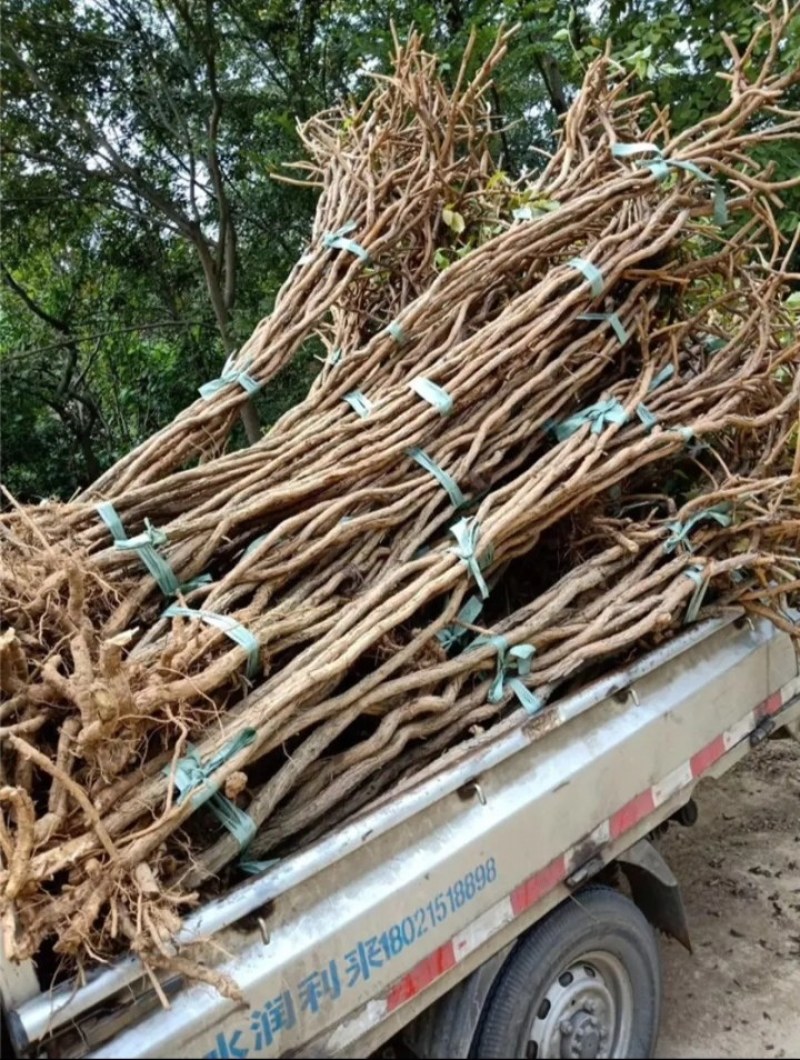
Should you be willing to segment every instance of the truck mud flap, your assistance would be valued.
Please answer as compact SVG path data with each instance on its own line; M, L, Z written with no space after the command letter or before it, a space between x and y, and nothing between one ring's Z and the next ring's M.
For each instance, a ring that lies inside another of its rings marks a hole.
M664 859L649 840L642 838L616 858L630 885L633 899L653 926L677 940L691 953L692 949L685 909L678 881Z

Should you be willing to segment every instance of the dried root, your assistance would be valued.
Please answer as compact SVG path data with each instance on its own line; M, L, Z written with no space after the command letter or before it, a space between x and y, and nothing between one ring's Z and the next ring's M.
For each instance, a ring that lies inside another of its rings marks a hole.
M491 171L491 122L483 98L506 43L502 36L475 78L448 94L418 38L397 49L395 71L358 110L320 114L303 128L310 179L322 187L311 243L235 364L263 384L314 335L328 353L307 397L249 450L223 451L245 391L232 383L190 408L69 504L10 509L0 520L4 550L0 592L6 628L0 636L0 914L6 953L27 957L54 936L58 953L78 967L132 947L154 971L167 967L231 992L212 967L175 954L172 941L184 909L236 877L240 842L227 828L244 811L258 830L251 852L288 854L388 792L450 761L465 740L489 738L523 718L508 676L517 676L541 706L541 732L556 724L548 705L556 694L705 615L737 605L796 633L783 608L798 595L800 347L797 311L787 299L791 247L783 247L772 211L777 188L747 153L756 145L793 135L800 119L785 100L800 73L780 70L777 43L759 72L731 46L731 103L722 113L677 136L603 57L590 68L554 156L533 183L513 186ZM668 161L690 163L726 189L730 220L720 226L709 184L685 166L660 174L613 150L616 144L653 141ZM118 547L94 505L109 499L135 547ZM159 585L141 560L142 547L158 553L181 587ZM768 8L766 32L779 42L792 13ZM192 610L164 617L168 602Z

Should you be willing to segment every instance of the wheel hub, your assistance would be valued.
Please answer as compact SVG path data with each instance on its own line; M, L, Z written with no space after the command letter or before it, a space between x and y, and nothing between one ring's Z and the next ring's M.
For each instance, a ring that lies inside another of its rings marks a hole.
M540 1002L532 1022L529 1034L529 1054L543 1060L596 1060L627 1055L631 1029L632 989L627 975L619 962L609 954L592 954L571 965L553 982Z
M595 1058L605 1054L600 1053L601 1047L608 1038L608 1032L607 1028L602 1027L599 1020L584 1009L580 1009L571 1018L562 1020L559 1028L562 1038L560 1054L562 1058L580 1060Z

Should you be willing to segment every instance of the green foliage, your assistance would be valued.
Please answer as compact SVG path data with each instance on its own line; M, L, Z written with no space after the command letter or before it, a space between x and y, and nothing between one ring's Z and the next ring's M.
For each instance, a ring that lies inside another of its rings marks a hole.
M536 170L589 62L612 36L615 57L673 111L678 127L697 120L724 101L727 84L715 75L728 61L720 30L744 42L760 16L754 6L734 0L608 0L600 5L577 0L392 0L380 5L311 0L5 0L2 50L4 101L3 229L0 256L0 346L3 478L22 499L68 494L183 408L268 310L292 262L304 246L315 199L307 191L271 181L268 174L300 154L294 123L347 96L362 96L369 88L368 70L386 71L392 47L391 22L401 37L413 24L441 56L446 76L455 77L472 27L478 32L472 65L482 60L501 23L520 26L487 99L497 117L500 181ZM440 270L495 232L498 216L455 202L442 204L452 243L436 256ZM310 348L258 398L264 423L271 422L306 389L318 363ZM782 176L800 172L800 144L762 152ZM786 233L800 223L800 196L789 190L779 222ZM800 62L800 25L795 24L784 47L786 63ZM521 191L511 206L534 214L559 204L527 200Z

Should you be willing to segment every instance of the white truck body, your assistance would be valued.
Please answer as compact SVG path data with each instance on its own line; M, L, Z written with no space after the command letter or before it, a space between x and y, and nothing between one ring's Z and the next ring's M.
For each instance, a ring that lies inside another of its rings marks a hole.
M245 1003L229 1000L211 986L167 977L161 983L171 1005L165 1009L134 956L96 971L83 984L67 983L48 991L31 967L0 962L0 990L13 1045L19 1056L88 1057L196 1057L219 1058L366 1056L428 1009L428 1025L419 1035L425 1055L468 1056L480 1003L503 956L519 935L616 859L640 860L643 838L687 803L700 777L720 775L777 726L794 727L800 714L800 678L793 640L766 621L741 621L732 616L694 625L668 643L517 727L477 737L465 753L310 847L202 907L187 919L176 945L203 955L239 988ZM460 1016L444 1044L430 1030L431 1005L471 974L470 1017ZM677 912L669 930L685 935Z

